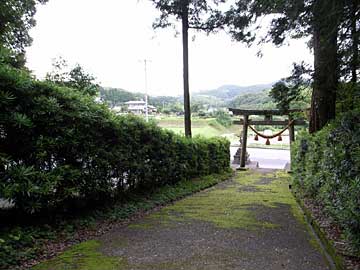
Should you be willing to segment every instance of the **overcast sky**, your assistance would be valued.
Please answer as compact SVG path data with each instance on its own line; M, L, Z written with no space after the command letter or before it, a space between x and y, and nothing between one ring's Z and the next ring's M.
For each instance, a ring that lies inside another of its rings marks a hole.
M51 0L44 6L40 6L36 15L37 26L31 30L31 35L34 39L33 45L27 50L28 66L39 78L43 78L46 73L51 70L52 59L60 56L64 58L71 64L79 63L89 72L95 76L102 86L117 87L132 91L144 92L144 66L141 60L146 59L152 60L148 66L148 92L153 95L178 95L182 93L182 51L181 36L176 37L174 29L164 29L152 30L152 23L159 13L154 8L149 0ZM207 36L200 33L190 32L197 37L190 44L190 88L192 92L202 90L213 89L225 84L234 84L242 86L264 83L271 83L289 75L292 63L303 60L312 64L312 56L306 45L304 40L293 41L290 45L277 48L269 44L263 47L264 56L260 59L255 55L259 48L248 48L240 43L232 42L229 36L223 33Z

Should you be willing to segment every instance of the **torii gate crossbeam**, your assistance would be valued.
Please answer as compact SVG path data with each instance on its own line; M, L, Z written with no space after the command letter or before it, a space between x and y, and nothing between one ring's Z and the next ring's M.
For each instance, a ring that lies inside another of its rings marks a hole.
M289 128L289 135L290 143L295 140L295 136L294 125L306 125L306 122L303 120L293 120L291 116L292 113L308 111L310 109L301 110L303 109L294 109L286 111L274 110L248 110L229 108L229 109L233 114L235 116L244 116L240 121L235 120L233 124L239 124L243 125L242 140L240 160L240 168L245 168L246 159L247 137L248 132L248 128L250 124L257 125L282 125L284 126L289 125L288 130ZM277 116L287 115L289 120L277 121L272 120L272 115L279 115ZM254 121L248 118L251 115L262 115L266 118L263 120L256 120Z

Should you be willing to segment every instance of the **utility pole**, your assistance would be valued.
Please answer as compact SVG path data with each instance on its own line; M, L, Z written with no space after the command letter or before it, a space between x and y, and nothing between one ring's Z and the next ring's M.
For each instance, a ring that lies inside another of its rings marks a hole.
M143 60L144 64L144 78L145 94L145 118L147 123L149 121L148 112L148 88L147 71L147 63L150 61L146 59Z
M183 51L183 72L184 94L184 115L185 133L186 137L192 137L191 128L191 117L190 104L189 81L189 66L188 53L189 55L188 48L188 40L189 20L188 16L189 10L189 0L182 1L182 12L181 16L182 22L182 29Z

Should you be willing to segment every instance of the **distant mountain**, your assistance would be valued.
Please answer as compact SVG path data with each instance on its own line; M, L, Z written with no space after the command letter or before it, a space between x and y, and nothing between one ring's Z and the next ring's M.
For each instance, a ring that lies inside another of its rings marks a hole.
M260 84L258 85L246 86L228 85L224 85L216 89L203 91L192 93L191 98L191 104L199 106L224 107L241 108L246 109L250 108L257 109L265 108L269 109L275 106L268 94L268 90L272 87L273 84ZM111 107L122 105L126 102L132 100L144 100L146 94L127 91L119 88L101 88L100 93L101 99L107 103ZM149 96L148 98L149 104L159 108L171 108L175 107L180 110L183 106L183 96Z
M197 93L194 93L194 95L209 96L215 97L223 100L226 101L230 100L234 98L239 95L249 93L258 93L264 90L270 89L274 83L270 83L272 84L261 84L248 86L226 85L220 86L219 88L211 90L207 90L201 91Z

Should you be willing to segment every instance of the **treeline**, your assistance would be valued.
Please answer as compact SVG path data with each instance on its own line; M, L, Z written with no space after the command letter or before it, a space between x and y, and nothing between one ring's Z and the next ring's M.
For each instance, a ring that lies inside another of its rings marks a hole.
M252 109L273 109L277 106L275 104L269 95L269 91L268 90L264 90L264 91L253 93L245 93L240 95L236 97L228 103L231 108Z
M96 103L93 97L85 93L49 82L43 82L33 79L28 72L16 69L1 62L0 72L0 197L11 200L19 210L31 213L67 208L74 201L93 201L119 196L124 192L139 189L148 189L158 186L176 183L181 180L223 171L229 167L229 142L223 139L206 140L201 138L188 139L146 123L135 117L119 117L110 112L106 105Z
M101 100L103 101L111 107L122 105L126 102L133 100L136 100L145 99L145 95L141 93L135 93L127 91L122 89L116 88L108 88L100 87L99 93L100 95Z
M262 91L258 91L242 93L239 94L233 98L226 100L213 96L198 94L192 95L191 110L192 113L201 113L205 114L209 108L227 108L258 109L273 109L277 106L269 94L269 90L264 90ZM140 100L145 98L145 94L126 91L126 90L115 88L100 88L100 96L102 101L103 101L111 107L123 105L126 102L132 100ZM181 97L165 96L149 96L149 104L154 106L161 112L170 114L171 113L176 113L183 112L183 102ZM305 99L300 102L298 102L297 107L309 107L310 103L309 99Z

